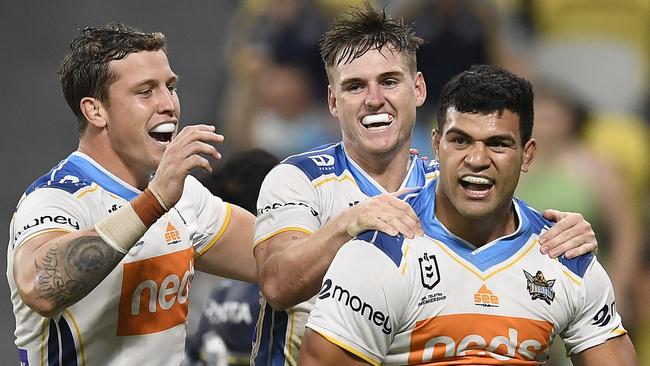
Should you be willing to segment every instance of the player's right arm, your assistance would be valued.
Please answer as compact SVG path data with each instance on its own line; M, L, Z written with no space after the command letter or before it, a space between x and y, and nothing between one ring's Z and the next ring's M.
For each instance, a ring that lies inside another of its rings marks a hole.
M92 229L69 233L59 232L48 232L29 239L18 248L14 255L13 273L17 288L22 299L29 307L44 317L52 317L67 307L75 303L85 296L101 282L113 269L124 255L107 243Z
M594 258L589 255L578 259L572 264L579 274L582 267L586 268L583 275L581 287L573 296L572 300L573 318L561 334L571 358L575 365L603 366L612 365L632 366L637 364L635 349L622 325L622 320L617 310L617 304L612 284L602 265Z
M310 224L317 229L310 233L306 230L296 230L307 225L290 223L281 218L274 221L283 221L274 234L267 238L258 242L254 251L261 291L269 304L274 308L279 310L288 308L307 300L317 294L325 274L336 253L342 245L360 233L369 230L379 230L394 236L402 232L407 238L422 233L418 218L408 204L396 197L403 192L399 192L392 194L383 194L347 209L318 228L318 223ZM313 189L308 181L289 181L287 167L276 168L269 173L262 186L260 198L263 207L266 194L274 196L268 203L280 202L280 213L266 212L261 215L278 215L278 217L305 217L312 216L307 208L316 206L315 202L305 202L305 193ZM285 191L277 186L283 182L290 186L304 185L302 192L298 192L293 188ZM278 191L288 192L284 198L279 196ZM289 211L297 211L297 215ZM299 202L305 205L295 204Z
M183 190L185 180L191 169L198 167L207 171L211 170L208 160L200 154L219 159L220 155L214 146L209 143L223 142L223 137L215 133L213 126L198 125L187 127L172 140L165 150L155 176L147 190L128 203L96 223L90 223L91 228L77 231L51 231L35 232L15 249L13 264L13 274L18 291L25 304L44 317L50 317L59 313L91 292L115 267L134 244L146 231L151 224L179 200Z
M633 344L627 334L625 334L618 337L610 339L606 342L571 356L572 363L576 366L608 366L612 365L629 366L634 366L638 365L637 359Z

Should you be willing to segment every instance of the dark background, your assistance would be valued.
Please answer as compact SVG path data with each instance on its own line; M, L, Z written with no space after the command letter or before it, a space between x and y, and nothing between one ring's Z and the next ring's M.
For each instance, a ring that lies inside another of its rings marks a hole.
M183 123L219 123L215 120L223 77L224 40L232 14L239 2L222 0L216 1L203 0L181 1L160 0L154 1L123 0L99 1L27 1L0 1L0 43L2 47L0 61L3 88L0 94L0 111L4 120L0 137L0 165L4 173L0 201L0 236L6 245L8 241L8 227L17 202L26 187L35 179L76 149L78 140L76 122L63 97L58 79L57 70L61 59L68 49L69 41L77 35L79 27L103 25L116 19L145 31L161 31L167 35L169 58L173 69L181 78L179 86ZM0 281L0 352L3 365L19 363L13 342L14 320L7 281L4 277ZM6 253L4 245L0 260L6 272Z

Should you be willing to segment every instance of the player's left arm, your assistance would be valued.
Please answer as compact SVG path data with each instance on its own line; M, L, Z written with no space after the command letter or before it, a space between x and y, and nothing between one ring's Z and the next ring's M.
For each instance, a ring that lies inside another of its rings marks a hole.
M579 213L563 212L551 209L543 212L543 217L556 223L540 237L541 251L543 254L547 254L552 258L556 258L564 254L566 258L574 258L587 253L596 251L598 246L595 234L589 222Z
M219 276L241 280L253 283L257 283L257 270L253 254L252 246L253 238L253 230L255 218L252 214L236 205L230 205L232 210L230 220L224 232L217 242L204 253L196 261L196 269Z
M329 341L317 332L307 327L305 333L301 346L298 365L302 366L339 365L368 365L369 363Z
M628 335L626 334L613 338L601 344L587 349L571 356L572 363L576 366L608 366L612 365L629 366L636 366L638 363L634 347Z

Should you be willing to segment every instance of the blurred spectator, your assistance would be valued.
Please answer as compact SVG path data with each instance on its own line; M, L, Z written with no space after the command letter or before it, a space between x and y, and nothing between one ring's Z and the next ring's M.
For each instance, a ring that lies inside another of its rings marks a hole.
M586 102L588 107L598 113L604 112L629 113L637 114L642 113L648 92L650 64L650 0L590 1L558 0L549 1L534 0L501 1L510 26L502 40L509 44L511 50L517 52L516 56L501 60L510 68L530 67L542 78L559 83ZM511 61L526 59L530 65L513 65Z
M313 98L310 81L305 71L300 67L293 65L269 65L267 69L257 78L253 95L256 100L256 110L252 112L249 120L244 122L241 134L248 134L247 138L252 146L263 148L282 158L307 149L340 139L340 135L336 120L329 113L325 99L318 101Z
M326 28L329 20L343 4L333 1L299 0L282 0L274 2L264 1L247 1L240 16L238 33L234 33L231 69L232 79L229 89L223 121L227 124L225 131L228 147L234 150L256 147L264 148L282 158L315 146L339 139L338 128L328 112L326 102L327 82L319 52L318 41Z
M185 365L202 366L249 365L253 333L259 310L259 287L253 284L231 280L222 280L212 290L203 308L197 331L188 338L186 346L186 358ZM213 193L218 194L225 201L236 204L252 213L256 213L256 202L261 182L271 168L278 163L278 159L260 148L233 154L223 166L212 175L204 179L204 183Z

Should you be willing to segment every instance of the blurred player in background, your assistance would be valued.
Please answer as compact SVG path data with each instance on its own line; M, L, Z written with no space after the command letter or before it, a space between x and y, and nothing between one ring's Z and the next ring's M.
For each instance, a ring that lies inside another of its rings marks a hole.
M259 311L260 288L255 284L241 281L224 279L212 290L202 312L197 332L188 339L186 350L186 364L191 365L203 365L207 366L224 365L249 365L253 334ZM279 162L277 158L264 150L253 149L234 154L226 162L204 181L205 186L214 194L229 202L235 204L255 214L257 198L262 181L268 172Z

